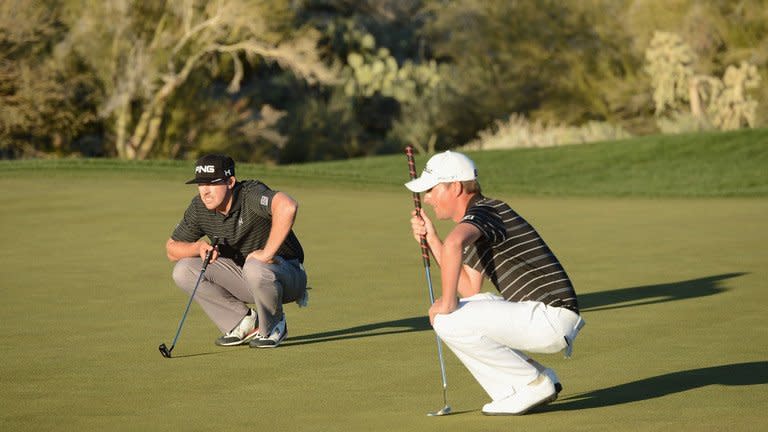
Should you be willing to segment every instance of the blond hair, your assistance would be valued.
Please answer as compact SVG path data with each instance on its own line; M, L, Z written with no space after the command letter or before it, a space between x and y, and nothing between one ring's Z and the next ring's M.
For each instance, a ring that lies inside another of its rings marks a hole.
M466 193L472 193L481 194L482 192L480 183L476 180L469 180L465 181L460 182L463 188Z

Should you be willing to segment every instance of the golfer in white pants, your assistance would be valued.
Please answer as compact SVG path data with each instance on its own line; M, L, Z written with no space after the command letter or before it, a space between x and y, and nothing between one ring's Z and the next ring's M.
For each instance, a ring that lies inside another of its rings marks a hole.
M414 238L419 241L424 237L441 270L442 294L429 309L430 321L438 335L464 364L492 399L481 411L488 415L513 415L522 414L537 406L553 401L562 387L555 373L527 356L524 352L553 353L563 350L570 356L576 336L584 323L579 314L577 298L570 280L563 267L533 227L505 203L482 195L474 163L463 154L448 151L436 155L429 160L422 175L405 186L413 192L424 192L424 202L433 207L437 219L450 219L457 223L444 240L439 237L431 220L423 213L413 212L411 221ZM480 293L484 278L490 280L501 295Z

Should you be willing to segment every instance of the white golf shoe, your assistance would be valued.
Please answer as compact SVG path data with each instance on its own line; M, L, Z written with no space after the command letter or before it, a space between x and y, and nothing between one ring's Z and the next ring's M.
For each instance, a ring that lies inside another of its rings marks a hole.
M268 336L253 339L249 344L250 347L255 348L273 348L279 345L287 335L287 323L285 313L282 318L273 328Z
M548 376L541 372L536 379L510 396L487 404L482 409L482 414L487 415L521 415L538 406L553 401L557 396L554 385Z
M256 312L250 308L248 314L229 332L216 339L215 344L219 346L234 346L246 344L256 337L258 335L257 320Z
M546 375L552 382L554 386L556 393L555 399L556 398L562 390L562 385L559 379L555 373L551 368L545 368L541 373Z

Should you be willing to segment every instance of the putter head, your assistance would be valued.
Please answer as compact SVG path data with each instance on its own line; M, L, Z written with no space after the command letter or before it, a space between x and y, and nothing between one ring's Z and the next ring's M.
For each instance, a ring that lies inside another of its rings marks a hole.
M162 355L166 358L171 358L171 352L166 346L164 343L161 343L158 348Z
M431 416L439 416L448 415L452 413L451 407L449 405L445 405L443 408L435 412L430 412L426 415Z

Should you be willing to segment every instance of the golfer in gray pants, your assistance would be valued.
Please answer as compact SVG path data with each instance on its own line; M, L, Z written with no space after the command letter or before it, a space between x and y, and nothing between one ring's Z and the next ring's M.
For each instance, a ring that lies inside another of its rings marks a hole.
M282 304L295 301L302 307L307 301L307 277L303 265L304 256L302 247L292 229L298 207L297 202L286 194L274 191L261 182L253 180L237 181L234 172L234 161L225 155L207 155L197 161L195 169L196 177L186 183L198 185L198 191L165 245L169 260L177 261L173 271L173 279L178 286L189 294L194 290L205 256L211 247L202 237L219 238L219 243L213 252L211 261L193 297L223 334L215 343L221 346L233 346L245 344L261 348L278 346L287 335L287 324Z
M202 308L224 335L217 340L217 344L223 346L232 346L247 343L258 337L258 327L273 328L279 323L285 321L282 304L300 300L306 292L306 274L301 263L296 260L287 261L277 256L271 264L252 259L246 261L242 268L231 259L219 257L209 265L195 295L195 300ZM176 284L190 295L194 287L202 265L202 259L196 257L179 259L173 270L173 278ZM253 304L254 314L245 304ZM254 345L258 347L277 346L269 344ZM287 326L284 322L283 338L287 331ZM239 323L246 321L240 330Z

